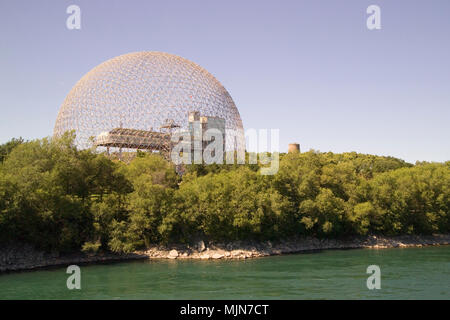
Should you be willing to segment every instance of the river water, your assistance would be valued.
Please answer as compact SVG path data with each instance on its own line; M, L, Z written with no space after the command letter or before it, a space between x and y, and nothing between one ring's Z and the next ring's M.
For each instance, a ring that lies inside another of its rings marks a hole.
M450 246L437 247L384 249L328 250L320 252L267 257L245 260L230 260L208 261L184 260L132 261L109 264L81 266L81 290L67 290L66 281L69 276L64 268L5 274L0 275L0 299L450 299ZM381 289L368 290L366 282L369 276L366 272L369 265L378 265L381 271Z

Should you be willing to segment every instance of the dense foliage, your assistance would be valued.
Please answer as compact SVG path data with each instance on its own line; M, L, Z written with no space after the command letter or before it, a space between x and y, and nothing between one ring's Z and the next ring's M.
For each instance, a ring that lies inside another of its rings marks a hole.
M305 153L281 154L278 174L270 176L259 174L259 165L193 165L188 167L182 178L176 174L174 166L158 155L140 152L128 165L89 150L77 150L73 143L74 135L67 134L60 139L45 139L28 142L14 140L0 147L2 157L0 163L0 242L28 242L46 250L69 251L95 251L102 249L118 252L129 252L155 243L188 242L198 238L221 241L243 239L276 239L306 235L321 237L337 237L372 234L386 235L448 233L450 229L450 163L419 163L412 165L396 158L352 153L336 154L311 151Z

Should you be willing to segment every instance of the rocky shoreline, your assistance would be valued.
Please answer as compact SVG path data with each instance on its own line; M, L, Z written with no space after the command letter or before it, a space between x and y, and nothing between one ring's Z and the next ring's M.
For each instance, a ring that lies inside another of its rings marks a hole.
M12 245L0 248L0 272L27 270L56 266L63 266L73 264L102 263L107 262L140 259L193 259L208 260L231 259L244 259L276 255L335 249L347 249L368 248L375 249L417 247L437 245L450 245L450 233L442 235L418 236L398 236L394 237L372 236L347 239L321 239L308 237L274 242L268 241L264 242L238 241L226 243L206 243L200 239L195 245L156 246L130 254L119 254L107 253L92 255L81 253L60 256L56 253L46 253L34 250L30 245Z
M339 239L321 239L309 237L275 242L268 241L264 242L248 242L238 241L227 243L212 243L206 246L204 242L200 240L195 246L174 246L170 248L156 246L139 252L140 255L144 255L151 259L199 259L203 260L216 259L244 259L276 255L316 251L334 249L346 249L369 248L373 249L417 247L436 245L450 245L450 234L444 235L420 236L401 236L393 237L371 236L360 238L354 238L345 240Z
M138 259L148 259L147 256L133 253L131 254L123 254L105 253L93 255L82 253L77 253L62 255L58 253L48 253L36 250L30 245L18 244L11 245L0 247L0 274L3 272L8 272L39 269L53 267L73 265L71 264L80 265L98 263L107 263L111 262Z

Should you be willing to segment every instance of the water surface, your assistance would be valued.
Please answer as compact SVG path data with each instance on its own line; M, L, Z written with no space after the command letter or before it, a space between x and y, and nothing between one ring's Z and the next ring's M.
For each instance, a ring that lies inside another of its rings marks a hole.
M331 250L314 253L275 256L245 260L217 261L176 260L142 261L132 261L109 264L81 266L81 290L68 290L66 286L67 275L65 268L5 274L0 275L0 299L450 299L450 246L435 247L383 249ZM381 269L381 290L369 290L366 285L367 276L366 270L369 265L378 265Z

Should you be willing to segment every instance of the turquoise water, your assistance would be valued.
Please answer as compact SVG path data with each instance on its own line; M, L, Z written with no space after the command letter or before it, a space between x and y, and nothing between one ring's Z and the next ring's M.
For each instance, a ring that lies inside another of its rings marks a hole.
M137 261L99 265L81 266L81 290L68 290L66 286L67 275L65 268L6 274L0 275L0 299L450 299L450 246L435 247L373 250L369 249L347 250L332 250L313 253L268 257L237 261L183 261L179 260ZM366 284L367 277L366 270L369 265L378 265L381 270L381 290L368 290Z

